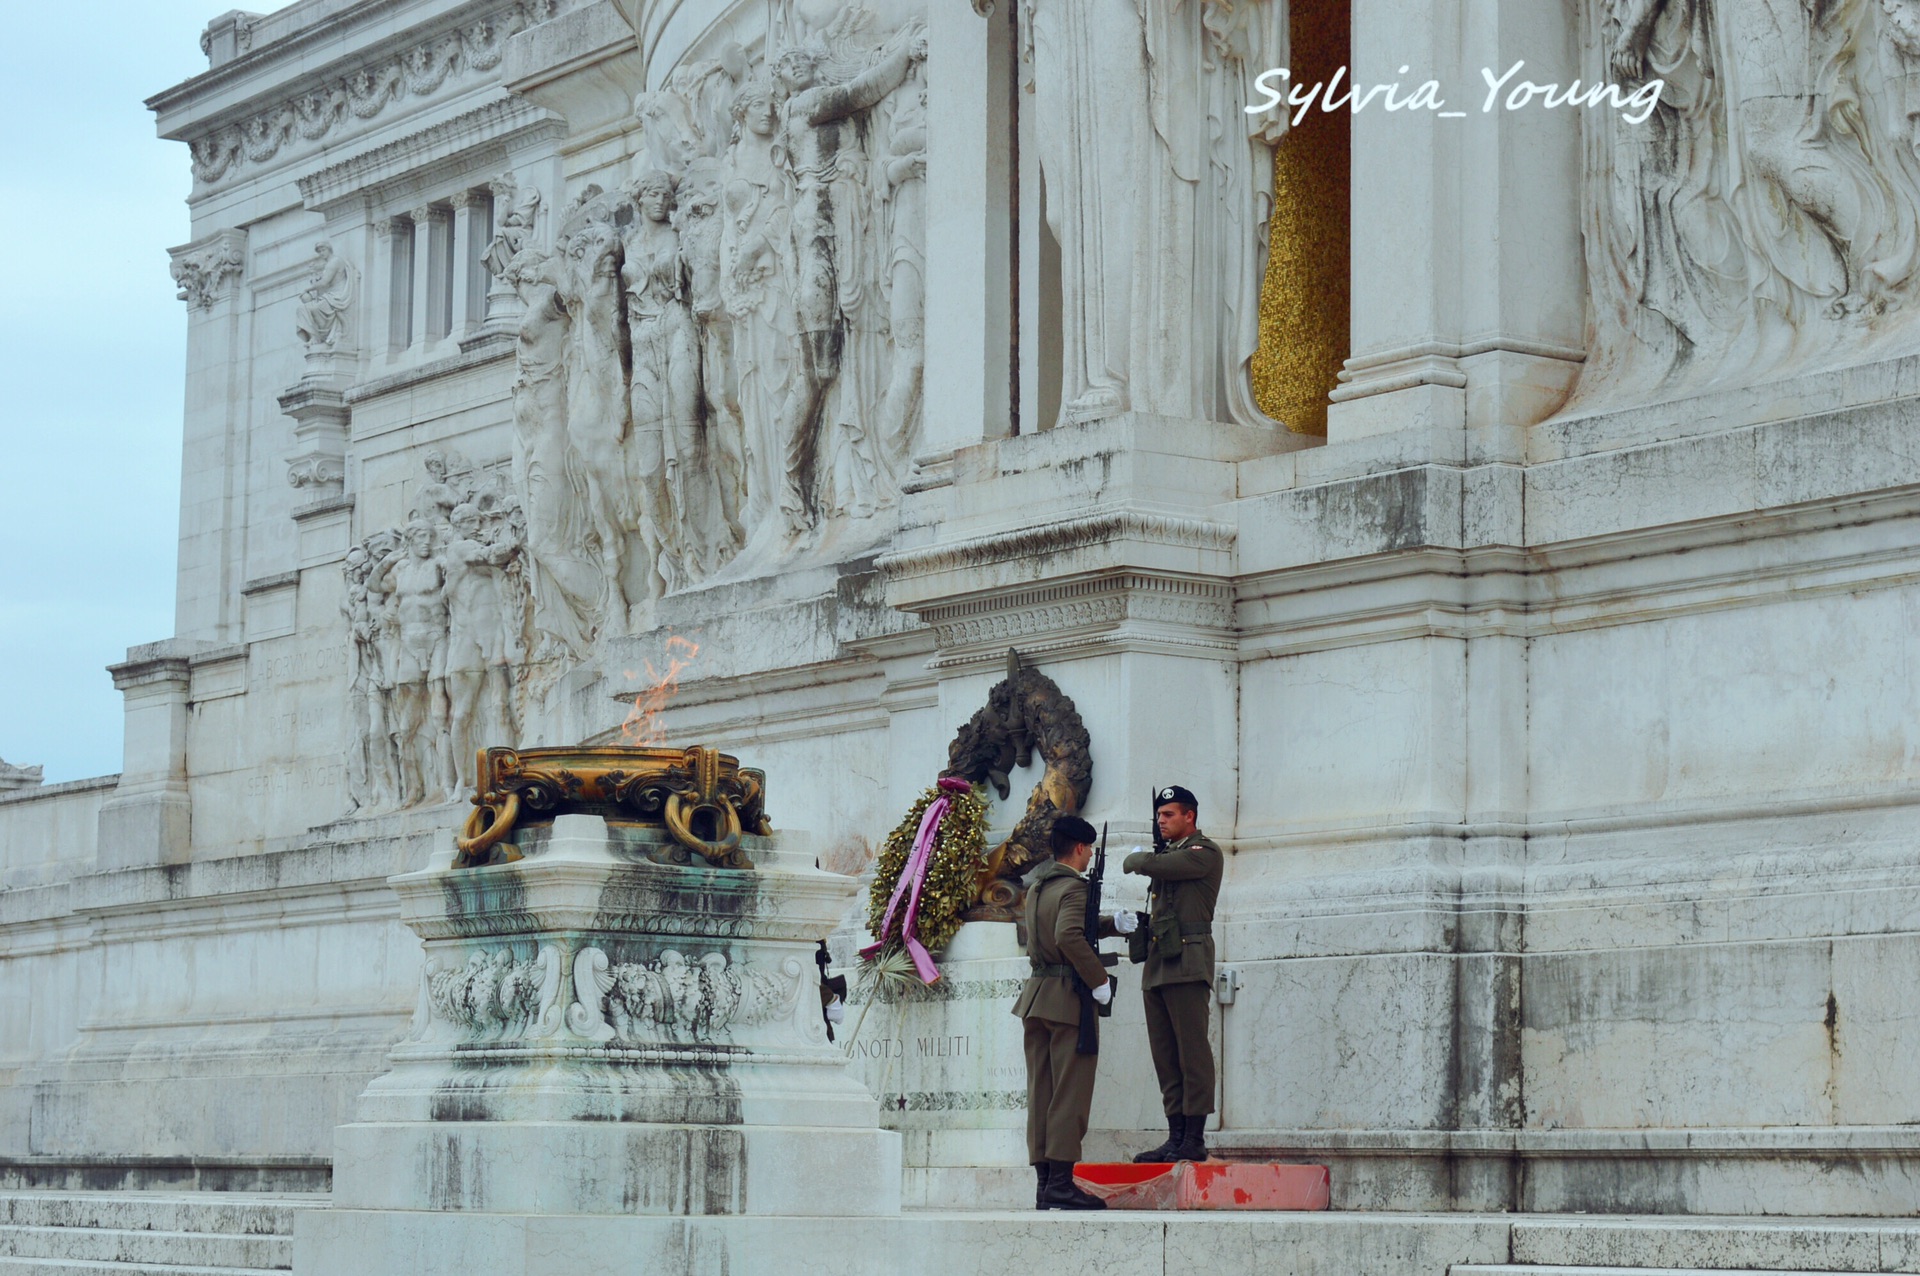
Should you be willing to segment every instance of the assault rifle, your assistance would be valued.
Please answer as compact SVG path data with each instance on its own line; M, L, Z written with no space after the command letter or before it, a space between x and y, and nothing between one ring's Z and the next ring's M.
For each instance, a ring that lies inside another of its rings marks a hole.
M1137 922L1136 930L1127 937L1129 959L1132 964L1142 964L1147 961L1151 950L1149 927L1150 913L1136 910L1135 915ZM1150 790L1149 826L1153 842L1153 850L1157 855L1167 849L1167 842L1160 830L1157 818L1158 802L1158 790Z
M1118 966L1118 955L1102 953L1099 948L1102 913L1101 901L1106 859L1107 829L1103 823L1100 843L1089 874L1085 923L1085 933L1103 967L1112 968ZM1097 1055L1099 1047L1098 1018L1111 1016L1113 996L1103 1005L1092 996L1092 988L1076 973L1073 980L1082 1006L1076 1052L1083 1055ZM1109 976L1109 984L1117 990L1117 973Z

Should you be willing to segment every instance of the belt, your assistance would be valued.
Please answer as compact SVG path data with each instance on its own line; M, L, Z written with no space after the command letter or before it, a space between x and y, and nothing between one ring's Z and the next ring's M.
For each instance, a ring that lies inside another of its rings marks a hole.
M1197 923L1180 923L1179 932L1183 937L1204 936L1211 936L1211 922L1199 922Z
M1042 978L1055 977L1072 977L1077 973L1071 965L1063 964L1050 964L1032 963L1031 970L1032 977Z

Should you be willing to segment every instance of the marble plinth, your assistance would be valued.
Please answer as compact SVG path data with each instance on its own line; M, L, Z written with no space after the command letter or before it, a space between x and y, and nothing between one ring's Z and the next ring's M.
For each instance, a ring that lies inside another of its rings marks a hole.
M609 827L597 816L561 815L548 834L522 837L520 862L452 872L444 862L392 879L405 922L425 943L425 969L413 1029L391 1054L392 1069L366 1088L354 1121L336 1131L335 1202L354 1208L579 1214L895 1213L899 1208L900 1139L876 1125L877 1106L826 1039L811 948L844 908L853 883L782 854L773 839L748 838L753 871L675 866L648 858L665 834ZM828 1203L808 1165L845 1186L848 1197Z
M1033 1179L1026 1152L1026 1077L1020 1024L1009 1011L1030 968L1011 922L964 923L940 959L941 979L930 987L913 986L903 993L884 990L871 1006L851 1004L846 1022L860 1031L843 1047L881 1108L880 1123L902 1135L906 1170L902 1196L909 1205L932 1208L1016 1208L1031 1203Z

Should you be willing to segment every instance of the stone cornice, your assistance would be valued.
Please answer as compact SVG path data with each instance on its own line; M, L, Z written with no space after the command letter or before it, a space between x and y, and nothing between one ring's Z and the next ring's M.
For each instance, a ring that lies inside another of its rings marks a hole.
M523 99L503 96L467 112L313 172L297 180L304 204L317 209L389 180L417 174L424 167L451 158L476 147L548 131L556 137L564 133L564 122L547 110Z
M325 77L266 105L202 122L169 135L190 143L197 191L223 183L248 165L267 163L294 142L320 143L347 124L372 120L393 104L414 98L425 99L464 85L499 66L508 40L516 33L557 14L564 0L509 0L505 3L454 13L451 20L421 28L396 50L393 44L382 45L369 56L331 68ZM174 108L222 83L231 83L241 70L258 70L268 57L286 57L288 47L279 44L255 51L148 101L159 112Z
M159 684L174 683L184 690L189 677L189 660L203 650L207 644L189 640L170 639L129 648L126 661L107 666L116 689L123 691Z
M1126 510L1109 511L883 555L876 564L890 580L986 566L1013 560L1055 554L1122 541L1144 541L1205 551L1232 552L1237 532L1231 525L1158 513Z

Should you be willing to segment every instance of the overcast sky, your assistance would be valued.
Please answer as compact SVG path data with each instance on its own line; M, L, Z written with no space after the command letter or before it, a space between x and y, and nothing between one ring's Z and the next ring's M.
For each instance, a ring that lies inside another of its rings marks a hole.
M8 40L0 43L0 115L15 121L0 178L0 238L10 257L0 294L0 429L6 463L0 474L7 584L0 597L0 757L13 764L44 764L49 783L117 772L121 757L121 699L104 670L132 645L172 636L186 316L169 276L166 249L188 238L186 147L158 140L142 99L206 68L197 40L207 19L233 6L220 0L117 0L80 12L60 5L11 5Z

